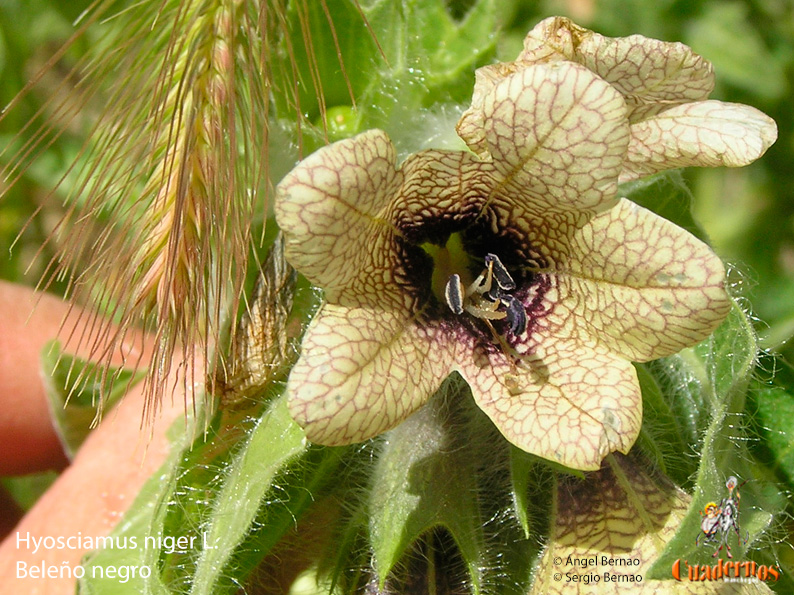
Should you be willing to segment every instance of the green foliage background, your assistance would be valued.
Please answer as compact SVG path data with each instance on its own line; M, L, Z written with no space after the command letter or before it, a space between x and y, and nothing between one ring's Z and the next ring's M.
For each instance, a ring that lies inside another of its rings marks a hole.
M759 481L749 488L759 510L745 525L759 537L770 525L764 514L778 513L772 533L754 545L757 551L775 539L785 543L773 553L759 553L760 559L794 565L790 546L793 527L782 510L792 513L789 495L794 487L794 255L794 111L794 7L789 0L699 1L588 0L553 1L489 0L359 0L369 25L363 23L353 1L327 0L349 81L340 75L335 42L323 11L312 12L309 21L326 104L321 106L310 83L301 87L302 147L288 125L283 130L285 152L272 151L274 181L289 168L299 150L305 154L324 143L375 126L389 131L402 155L427 146L457 146L453 122L470 97L475 67L498 59L513 60L527 31L544 17L559 14L610 37L634 34L685 43L714 63L718 85L713 98L751 104L777 120L780 139L757 164L737 170L692 170L623 189L631 198L706 237L731 268L730 279L741 306L712 340L683 354L640 368L647 413L639 447L679 485L695 493L696 502L713 498L727 466ZM277 385L269 393L271 415L263 417L252 411L239 421L242 432L223 450L197 446L191 451L175 449L167 482L147 486L133 514L132 531L171 530L188 523L205 527L222 541L221 547L190 557L147 550L137 554L159 558L133 561L152 564L163 571L149 587L155 592L231 592L291 528L295 519L332 501L330 483L357 486L372 480L395 491L408 480L395 475L406 460L431 459L448 446L441 428L437 442L428 441L427 452L401 451L398 433L387 449L376 444L337 450L307 447L286 414ZM28 168L0 203L0 278L35 285L57 243L34 259L64 206L44 199L76 157L92 115L88 109L85 122L77 120ZM414 503L409 496L378 506L379 491L373 491L340 513L338 558L323 561L340 588L357 583L356 569L369 565L362 537L368 524L378 565L391 570L407 546L406 536L417 537L434 524L423 517L434 506L444 511L444 492L430 493L430 503ZM72 22L87 8L89 1L4 0L0 5L0 103L5 106L73 32ZM0 124L0 148L26 142L24 125L37 114L51 92L95 40L90 29ZM478 570L489 565L486 534L463 521L499 513L498 502L491 511L474 502L456 502L458 517L441 519L461 551L474 592L500 586ZM501 566L515 585L538 551L530 547L507 551ZM475 433L455 461L440 458L428 473L443 474L444 465L467 466L488 438ZM275 116L295 121L289 101L276 94ZM681 545L697 533L697 516L690 515L678 539ZM206 487L214 508L198 508L189 495ZM308 81L312 63L296 41L296 61ZM519 518L523 533L542 532L543 519ZM274 64L275 87L288 85L288 64ZM472 494L483 490L464 475L454 491ZM542 492L544 471L536 471L536 482L512 493ZM103 593L119 584L86 584L86 592ZM301 35L292 3L287 10L296 36ZM534 468L508 454L505 466ZM755 333L747 324L748 316L764 350L756 359ZM699 452L703 460L681 460L681 452ZM368 509L380 509L388 518L365 518ZM71 194L67 176L56 196ZM388 535L393 526L405 527L406 535ZM358 109L351 110L351 89Z

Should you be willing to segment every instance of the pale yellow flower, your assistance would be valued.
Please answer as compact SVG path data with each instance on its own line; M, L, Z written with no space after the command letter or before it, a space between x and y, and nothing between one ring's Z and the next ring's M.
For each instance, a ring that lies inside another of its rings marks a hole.
M726 315L731 305L724 288L724 266L706 245L675 225L617 195L618 178L625 169L633 126L623 93L586 67L566 59L525 66L496 80L477 100L480 156L467 152L428 150L412 155L398 168L393 145L385 133L376 129L321 149L300 163L279 185L275 207L277 220L286 238L286 259L325 293L325 303L310 324L287 386L290 411L312 441L332 445L360 442L396 426L429 399L452 372L459 372L470 386L475 400L508 440L527 451L574 468L597 469L608 452L628 452L639 433L642 418L640 389L632 362L667 356L708 336ZM494 254L516 285L493 280L491 291L470 282L484 270ZM458 297L466 307L461 314L452 310ZM469 287L468 295L455 297L459 287Z
M458 133L475 153L487 160L488 152L483 134L481 111L488 95L499 81L520 70L536 64L569 61L583 65L612 85L626 100L631 138L619 181L624 182L667 169L691 166L743 166L759 158L776 139L777 134L775 122L757 109L745 105L708 100L715 83L712 65L684 44L667 42L636 35L620 38L609 38L581 27L564 17L550 17L539 23L524 39L524 49L514 62L485 66L477 71L472 106L465 112L458 125Z

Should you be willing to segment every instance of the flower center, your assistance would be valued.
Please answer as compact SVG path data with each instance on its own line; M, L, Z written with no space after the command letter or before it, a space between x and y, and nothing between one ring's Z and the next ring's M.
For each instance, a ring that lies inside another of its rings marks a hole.
M427 241L419 246L433 258L433 270L431 280L431 287L433 293L440 303L444 303L447 283L451 275L457 274L466 285L472 283L473 279L470 272L470 267L473 259L466 251L463 244L461 233L451 233L444 247Z
M501 339L490 320L506 320L510 330L514 336L519 336L527 331L527 316L523 304L510 293L517 288L515 282L497 255L489 252L485 257L485 267L479 276L472 281L469 265L472 259L465 250L460 234L452 233L443 247L427 242L421 246L433 259L434 264L431 282L432 290L439 302L445 302L454 313L460 315L466 313L485 322L496 339L501 343Z

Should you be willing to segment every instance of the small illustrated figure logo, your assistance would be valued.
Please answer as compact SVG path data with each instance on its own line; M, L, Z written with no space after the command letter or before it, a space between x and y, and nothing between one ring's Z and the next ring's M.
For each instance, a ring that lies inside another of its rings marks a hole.
M701 513L701 530L696 539L696 545L707 544L719 544L712 557L717 557L725 546L728 558L733 558L728 541L731 531L735 532L740 543L746 544L749 538L749 531L743 539L739 525L739 512L740 494L736 476L730 476L727 480L728 496L722 499L719 505L714 502L709 502Z

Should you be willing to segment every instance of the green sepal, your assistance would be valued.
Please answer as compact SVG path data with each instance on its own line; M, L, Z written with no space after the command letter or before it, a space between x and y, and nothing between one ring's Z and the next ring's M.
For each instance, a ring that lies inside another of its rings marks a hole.
M202 528L210 547L199 552L191 579L191 594L238 593L240 580L253 570L279 543L286 534L295 528L296 522L320 496L331 479L335 477L346 448L310 447L303 431L292 419L287 411L286 396L276 399L268 413L256 425L248 440L241 447L225 470L227 474L211 505L212 509Z
M648 364L635 364L637 374L643 397L643 423L636 445L660 471L669 477L679 486L686 486L697 469L697 460L691 457L681 457L682 453L688 452L696 447L698 440L698 432L691 416L691 402L685 399L676 399L677 394L673 385L674 381L668 375L670 368L665 362L652 362Z
M784 509L785 501L762 467L752 459L747 449L744 419L745 397L756 361L757 345L754 330L745 314L735 302L727 318L711 337L696 346L666 359L682 377L677 390L690 407L689 418L696 419L706 413L711 416L698 445L700 457L693 490L693 500L679 529L648 573L648 578L669 579L671 566L676 559L686 559L693 564L712 564L714 548L695 544L701 530L701 514L707 502L718 501L727 494L725 483L728 476L736 476L740 482L741 500L739 521L743 535L747 536L747 543L737 542L734 536L730 542L735 559L753 557L753 549L758 548L775 515Z
M484 538L479 506L476 466L464 439L465 430L451 418L447 400L462 400L469 390L460 376L454 375L444 383L434 398L407 420L386 435L371 477L371 489L368 503L370 544L374 554L375 568L381 588L412 545L434 528L442 527L450 533L464 561L473 594L482 591L482 578Z
M530 496L533 491L532 487L538 483L538 474L547 474L553 471L563 475L570 475L583 479L585 476L584 472L566 467L558 463L537 457L510 444L510 461L511 491L515 515L524 532L525 538L529 539L533 533L530 511L537 510L536 504Z

